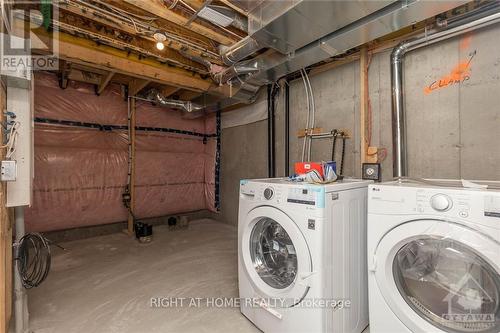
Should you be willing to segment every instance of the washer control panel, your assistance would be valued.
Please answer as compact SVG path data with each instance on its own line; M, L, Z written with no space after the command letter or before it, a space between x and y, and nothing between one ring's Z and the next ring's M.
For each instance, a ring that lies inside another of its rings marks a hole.
M312 190L303 188L291 188L288 191L287 203L294 203L301 204L310 205L314 206L316 202L316 198L315 194Z

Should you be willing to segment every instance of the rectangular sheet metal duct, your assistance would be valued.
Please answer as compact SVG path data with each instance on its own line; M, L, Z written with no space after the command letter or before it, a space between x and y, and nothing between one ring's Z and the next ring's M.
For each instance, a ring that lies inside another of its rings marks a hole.
M249 83L260 85L274 81L287 74L342 53L368 42L457 7L468 2L467 0L454 0L436 1L418 0L380 1L376 0L354 1L338 1L292 0L278 1L266 0L259 3L251 12L249 18L249 34L261 45L269 47L277 51L273 54L262 55L255 59L258 63L260 71L250 76Z

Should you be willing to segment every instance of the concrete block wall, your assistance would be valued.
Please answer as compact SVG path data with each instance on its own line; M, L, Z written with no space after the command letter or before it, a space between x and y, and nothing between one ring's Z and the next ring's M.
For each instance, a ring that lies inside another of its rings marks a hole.
M407 115L407 128L409 175L414 177L500 180L500 44L495 43L500 32L500 26L493 26L488 28L411 52L405 57L405 100ZM360 177L359 105L359 61L355 61L310 77L316 104L316 126L328 131L334 128L349 130L353 137L347 141L344 175ZM265 177L267 173L267 126L265 121L256 123L223 130L222 147L222 220L233 224L237 223L237 209L239 178ZM392 176L392 145L391 98L389 50L372 56L369 71L369 88L372 118L372 145L386 148L388 153L382 164L383 180L390 180ZM299 79L290 83L290 171L295 162L300 160L303 139L297 138L297 132L306 126L306 102L303 82ZM276 174L281 177L285 173L284 152L284 105L281 97L276 106ZM330 160L332 145L331 138L313 141L312 160ZM340 154L340 142L336 150Z

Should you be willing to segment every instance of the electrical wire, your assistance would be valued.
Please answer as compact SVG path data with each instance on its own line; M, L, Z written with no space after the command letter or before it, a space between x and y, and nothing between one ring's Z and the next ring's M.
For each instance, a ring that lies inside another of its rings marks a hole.
M28 289L39 286L46 278L49 273L51 265L51 254L49 241L39 233L28 233L21 238L18 245L17 258L16 258L18 265L17 265L23 286Z
M304 68L304 73L307 83L309 90L311 105L311 128L313 128L314 130L315 124L315 103L314 96L312 88L309 77L306 70ZM312 138L309 139L308 148L308 159L310 162L311 158L312 140Z
M6 159L11 159L12 155L15 153L16 149L16 144L19 133L18 132L20 126L21 126L20 122L15 122L11 129L7 143L4 145L0 146L0 148L7 148L6 151Z
M304 85L305 92L306 96L307 110L307 122L306 129L304 135L303 147L302 148L301 161L304 162L305 160L305 154L308 137L308 135L310 124L310 106L308 88L303 72L303 68L300 72Z

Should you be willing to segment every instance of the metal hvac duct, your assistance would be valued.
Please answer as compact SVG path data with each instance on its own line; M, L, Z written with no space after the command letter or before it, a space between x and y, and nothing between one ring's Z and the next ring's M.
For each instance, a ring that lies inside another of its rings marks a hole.
M153 89L147 94L147 98L154 101L163 106L166 106L171 108L185 111L189 113L192 112L202 110L204 107L201 105L194 103L190 101L185 101L170 99L165 98L159 91Z
M433 1L420 0L378 1L355 0L351 1L283 1L263 0L249 14L249 36L223 52L223 62L236 66L252 67L256 70L245 78L250 84L261 85L273 82L287 74L345 52L351 49L433 16L467 3L467 0ZM275 50L245 61L237 63L264 47ZM228 69L227 73L239 72Z
M248 36L238 42L229 47L222 47L221 51L221 55L223 62L227 65L232 65L241 60L251 55L262 48L260 44L253 38Z
M236 28L244 31L248 31L248 21L246 17L240 14L234 10L227 7L222 6L218 5L214 5L210 4L207 8L222 15L225 19L233 21L229 24L232 26Z
M490 6L482 8L476 12L469 13L461 19L448 22L446 30L433 30L430 34L403 42L393 49L391 56L391 76L392 98L392 119L393 141L393 173L394 177L402 177L408 175L406 136L406 117L404 105L403 80L403 70L404 58L407 53L421 47L426 46L478 29L500 22L500 7L497 1Z
M337 55L342 54L349 50L418 22L419 22L469 2L464 0L448 1L436 1L414 0L412 1L396 1L380 9L347 24L336 30L331 31L317 40L312 40L307 44L295 50L291 56L282 56L278 63L274 58L270 65L263 68L253 79L260 81L274 81L287 74ZM346 12L342 11L333 13L333 21L342 20L341 16ZM346 6L346 11L349 12L349 1L336 2L340 6ZM312 0L312 4L317 2Z

